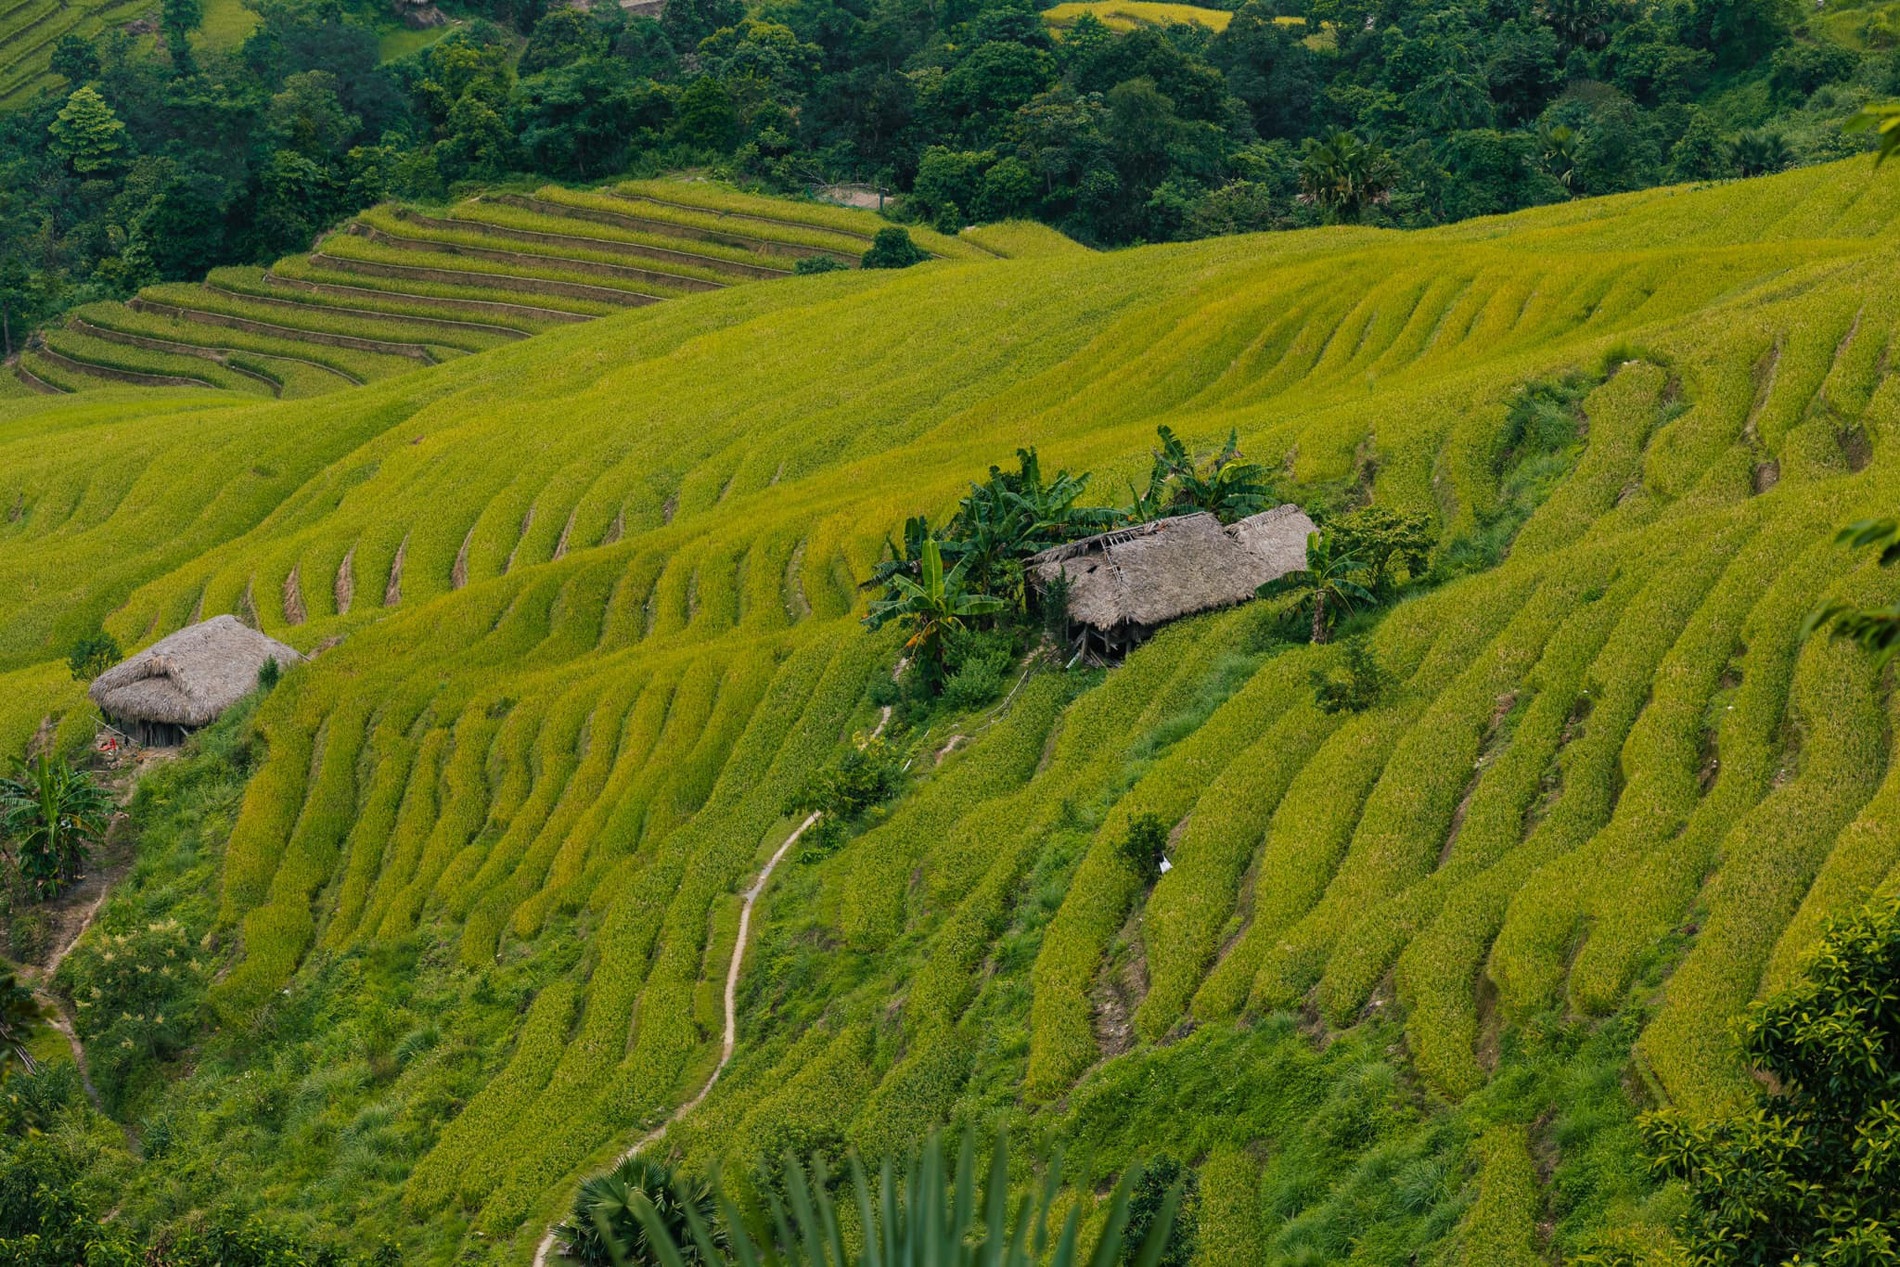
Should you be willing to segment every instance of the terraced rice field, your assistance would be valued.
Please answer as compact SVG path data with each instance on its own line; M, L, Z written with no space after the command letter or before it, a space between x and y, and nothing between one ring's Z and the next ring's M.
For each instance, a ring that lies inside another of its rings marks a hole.
M1183 4L1161 3L1150 0L1077 0L1044 10L1044 19L1057 30L1066 29L1084 14L1091 14L1113 31L1124 32L1143 26L1165 26L1181 23L1197 24L1215 31L1225 30L1232 18L1232 12Z
M1011 255L712 289L593 317L530 268L345 235L296 267L153 293L137 336L174 343L162 304L378 341L313 352L308 371L365 378L314 399L271 401L257 382L0 401L0 741L87 722L58 654L98 620L132 648L201 617L236 611L321 657L288 676L257 715L267 755L235 812L206 934L225 956L212 1005L240 1033L325 974L408 953L450 999L516 989L499 1042L431 1051L373 1078L348 1037L264 1063L242 1090L188 1080L178 1102L220 1107L172 1148L333 1223L408 1238L414 1261L525 1262L575 1182L690 1095L719 1058L719 998L742 887L793 829L786 796L876 720L871 691L897 647L861 632L856 586L907 514L943 515L983 469L1025 444L1110 490L1143 471L1157 422L1207 448L1226 436L1307 487L1360 487L1379 504L1428 512L1448 540L1493 522L1509 492L1508 411L1527 383L1580 374L1587 441L1498 565L1391 609L1369 636L1396 689L1362 715L1320 715L1307 676L1335 651L1262 643L1253 607L1180 622L1100 678L1041 672L920 772L886 818L823 861L790 867L759 902L732 1066L669 1141L688 1162L746 1164L781 1147L890 1151L936 1124L996 1108L1059 1121L1129 1068L1176 1069L1207 1097L1158 1118L1142 1144L1202 1160L1203 1238L1238 1264L1293 1257L1307 1211L1367 1190L1301 1187L1275 1169L1315 1109L1302 1100L1264 1158L1222 1090L1263 1074L1220 1053L1268 1034L1353 1034L1366 1017L1389 1017L1425 1090L1455 1105L1484 1094L1512 1035L1618 1013L1631 1082L1691 1110L1729 1107L1748 1089L1729 1026L1754 996L1792 973L1824 917L1900 881L1891 693L1857 650L1796 635L1818 597L1891 600L1896 579L1831 544L1835 527L1900 501L1900 379L1892 373L1900 172L1855 162L1693 191L1657 190L1406 235L1346 228L1089 254L1024 240ZM845 212L791 227L638 189L365 218L394 241L530 243L536 255L658 272L683 241L710 247L680 280L846 247ZM1532 1104L1501 1111L1457 1151L1454 1262L1535 1261L1567 1148ZM62 357L135 349L140 373L268 371L287 334L201 322L224 362L75 330ZM1116 853L1133 818L1172 823L1172 872L1143 892ZM1633 1199L1586 1212L1603 1236L1650 1236L1657 1213ZM483 278L429 283L350 269L390 253ZM449 1103L428 1079L453 1059L478 1062L474 1093ZM647 293L644 279L573 270L616 297ZM292 1125L253 1127L252 1102Z
M71 33L92 37L113 26L121 26L158 9L152 0L0 0L0 110L19 104L43 87L60 82L47 68L53 48L61 36Z
M222 390L296 399L358 385L526 337L541 330L688 295L792 276L799 258L822 255L853 267L883 221L871 213L745 195L684 182L647 181L589 193L559 189L480 197L446 208L376 207L317 244L311 252L264 269L218 269L201 285L166 284L147 288L127 304L91 304L45 335L12 369L16 383L34 392L61 393L119 385ZM994 259L1008 250L913 229L919 244L942 258ZM1025 236L1040 241L1059 236L1030 229Z

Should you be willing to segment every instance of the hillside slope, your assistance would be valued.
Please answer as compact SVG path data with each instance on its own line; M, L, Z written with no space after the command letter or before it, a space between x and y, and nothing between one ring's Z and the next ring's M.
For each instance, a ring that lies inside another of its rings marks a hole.
M1795 636L1818 595L1891 598L1891 579L1830 544L1836 525L1895 504L1894 274L1900 174L1852 163L1694 191L1660 190L1410 235L1343 229L743 286L565 328L382 382L297 403L109 391L0 406L0 740L14 747L48 716L85 726L57 650L99 619L129 648L199 617L234 611L323 656L287 679L257 714L266 747L191 935L229 959L209 998L226 1031L259 1041L137 1104L167 1121L173 1161L147 1164L138 1218L186 1209L221 1184L352 1235L401 1234L419 1261L524 1261L572 1183L692 1091L717 1057L717 1000L741 885L792 829L784 799L876 716L868 691L895 648L860 631L855 587L906 514L941 514L985 467L1023 444L1112 488L1141 469L1157 422L1205 446L1237 427L1245 450L1313 487L1364 484L1378 503L1429 510L1450 541L1493 525L1512 496L1508 404L1526 382L1582 373L1588 442L1497 565L1395 608L1371 636L1401 690L1345 720L1315 710L1307 673L1326 651L1263 648L1246 609L1178 624L1099 681L1043 673L843 851L774 882L746 987L739 1059L677 1141L693 1160L902 1145L930 1125L1004 1108L1053 1123L1131 1069L1208 1091L1154 1128L1202 1172L1210 1219L1240 1263L1293 1254L1306 1215L1340 1194L1276 1176L1262 1155L1297 1154L1307 1110L1291 1103L1272 1137L1234 1135L1218 1093L1232 1044L1306 1042L1241 1020L1298 1009L1329 1031L1401 1026L1421 1105L1480 1101L1497 1061L1565 1017L1621 1017L1606 1040L1635 1055L1629 1085L1712 1111L1744 1089L1727 1024L1763 986L1787 978L1824 917L1886 882L1900 860L1890 698L1857 651ZM1577 1208L1526 1149L1569 1150L1521 1103L1457 1154L1479 1188L1406 1233L1483 1262L1487 1235L1534 1246L1539 1221L1641 1222L1633 1206ZM1140 895L1113 855L1131 817L1177 823L1173 872Z

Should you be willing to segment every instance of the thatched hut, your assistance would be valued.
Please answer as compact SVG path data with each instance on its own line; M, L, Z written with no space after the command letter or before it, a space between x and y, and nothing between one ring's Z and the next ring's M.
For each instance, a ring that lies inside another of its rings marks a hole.
M1260 585L1305 566L1305 542L1316 526L1297 505L1286 504L1225 526L1207 512L1149 522L1043 551L1029 559L1028 570L1039 590L1066 574L1069 583L1068 608L1072 635L1097 656L1121 656L1167 621L1249 600Z
M96 677L87 694L113 727L142 745L167 746L182 742L187 734L214 721L231 706L257 688L260 670L271 659L285 669L304 659L295 649L255 631L229 615L222 615L174 633Z

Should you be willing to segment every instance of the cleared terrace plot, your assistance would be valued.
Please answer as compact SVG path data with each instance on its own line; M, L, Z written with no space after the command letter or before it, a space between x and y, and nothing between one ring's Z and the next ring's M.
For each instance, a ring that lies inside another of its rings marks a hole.
M375 381L553 328L689 295L793 276L798 259L821 254L852 266L884 222L871 213L744 195L701 183L646 181L589 193L555 189L480 197L444 208L376 207L300 255L266 269L216 269L202 285L166 284L147 288L127 304L91 304L17 362L13 376L21 391L66 392L112 385L222 389L295 398ZM914 229L924 248L944 258L991 259L1004 252Z

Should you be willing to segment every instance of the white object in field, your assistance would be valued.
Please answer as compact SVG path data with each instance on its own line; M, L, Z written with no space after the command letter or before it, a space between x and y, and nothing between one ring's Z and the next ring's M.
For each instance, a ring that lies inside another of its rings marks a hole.
M1159 869L1160 873L1165 874L1172 870L1172 863L1164 856L1159 865Z

